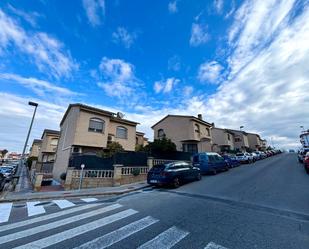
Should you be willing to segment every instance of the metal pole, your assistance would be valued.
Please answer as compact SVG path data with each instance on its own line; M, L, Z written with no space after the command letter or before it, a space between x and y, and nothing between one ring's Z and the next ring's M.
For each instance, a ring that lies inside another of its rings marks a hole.
M28 104L32 106L35 106L34 112L32 118L28 132L25 143L24 145L22 154L20 162L20 166L24 165L23 164L25 153L29 138L31 131L35 116L38 104L33 102L29 102Z
M81 190L82 182L83 174L83 170L85 166L83 163L81 166L80 179L79 186L79 190Z

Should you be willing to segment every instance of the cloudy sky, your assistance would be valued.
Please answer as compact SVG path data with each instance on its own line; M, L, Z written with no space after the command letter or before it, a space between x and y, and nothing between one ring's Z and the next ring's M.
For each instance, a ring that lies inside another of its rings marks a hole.
M245 1L201 0L189 1L185 0L165 1L86 0L74 1L27 1L0 1L0 148L21 152L33 109L26 104L29 100L39 102L39 107L31 138L39 138L44 128L59 129L59 122L69 103L79 102L113 111L121 111L130 119L140 122L138 130L145 132L152 139L151 125L167 114L183 114L196 115L201 112L205 120L221 127L237 129L242 125L249 132L257 132L277 146L289 148L299 146L298 136L302 125L309 129L309 1L285 0L249 0Z

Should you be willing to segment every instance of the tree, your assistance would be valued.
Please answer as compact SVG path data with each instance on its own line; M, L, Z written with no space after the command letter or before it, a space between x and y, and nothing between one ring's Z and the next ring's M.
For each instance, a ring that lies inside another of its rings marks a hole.
M0 151L1 153L1 157L4 158L4 157L8 152L8 150L6 149L4 149Z
M106 149L100 153L100 156L105 157L110 157L119 152L125 151L124 150L124 149L120 143L116 142L110 142L112 143L108 143Z
M176 150L176 146L171 140L164 137L165 138L159 139L155 139L153 142L146 146L148 150L148 151L156 153L164 152L162 153L171 152L177 151Z

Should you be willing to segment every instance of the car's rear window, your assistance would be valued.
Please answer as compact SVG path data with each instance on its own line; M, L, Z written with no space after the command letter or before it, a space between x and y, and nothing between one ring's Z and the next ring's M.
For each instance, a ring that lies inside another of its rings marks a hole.
M245 154L241 153L237 153L236 156L243 156Z
M159 165L154 165L153 168L156 169L163 169L167 166L163 164L157 164Z

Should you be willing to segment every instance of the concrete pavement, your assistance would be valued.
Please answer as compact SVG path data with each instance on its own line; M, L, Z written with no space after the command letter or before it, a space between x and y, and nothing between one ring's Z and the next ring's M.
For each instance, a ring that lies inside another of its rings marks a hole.
M215 176L206 176L200 181L182 186L178 189L154 189L148 188L111 198L97 199L90 203L71 198L66 198L66 202L42 202L30 205L13 204L13 212L8 222L0 224L0 247L7 248L40 248L48 246L53 248L182 248L233 249L264 248L297 249L308 248L309 240L309 218L307 191L309 187L309 179L301 166L297 163L295 154L284 154L261 161L251 165L246 165ZM25 216L29 213L46 211L44 215Z

